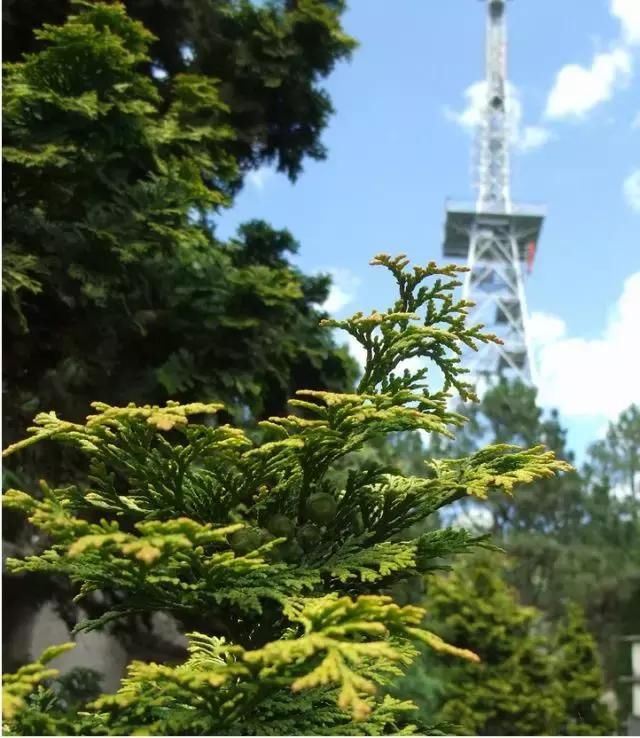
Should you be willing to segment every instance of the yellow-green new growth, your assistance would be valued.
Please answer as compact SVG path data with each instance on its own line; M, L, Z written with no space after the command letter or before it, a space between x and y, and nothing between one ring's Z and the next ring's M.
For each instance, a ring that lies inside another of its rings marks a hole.
M41 655L38 660L22 667L12 674L3 674L3 689L2 710L5 727L25 705L25 699L42 683L58 675L58 670L45 666L51 661L74 647L74 643L68 643L47 648Z
M457 274L466 272L467 268L453 265L438 267L433 261L425 267L415 266L411 271L406 268L410 262L403 253L395 257L379 253L372 261L372 265L385 267L392 273L398 286L399 298L385 313L374 312L366 317L359 313L346 320L326 320L323 324L345 330L361 344L366 353L366 361L363 375L358 388L359 393L370 392L379 386L384 391L386 387L422 389L425 399L431 396L420 382L426 377L429 367L412 374L406 371L401 377L392 375L402 361L418 357L427 359L442 372L444 383L442 392L433 394L433 398L442 401L452 387L464 400L476 398L472 385L463 379L466 370L460 367L461 344L475 349L478 343L500 342L496 336L482 332L483 325L467 326L465 320L470 303L464 300L454 301L453 292L461 283L455 278ZM423 284L434 277L433 283Z

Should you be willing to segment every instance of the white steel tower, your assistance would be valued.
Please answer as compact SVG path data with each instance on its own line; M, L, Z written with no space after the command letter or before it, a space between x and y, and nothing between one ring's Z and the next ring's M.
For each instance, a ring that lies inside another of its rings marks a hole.
M528 385L534 382L534 369L527 333L528 319L523 279L526 264L531 265L545 215L543 207L512 204L510 188L510 104L507 71L507 45L505 0L483 0L487 6L486 55L486 93L482 118L478 133L479 164L476 203L447 202L445 233L443 252L445 256L466 259L470 270L465 276L462 297L476 303L469 313L471 323L481 323L502 339L503 345L481 345L478 352L470 352L467 365L478 384L491 384L501 377L519 379Z

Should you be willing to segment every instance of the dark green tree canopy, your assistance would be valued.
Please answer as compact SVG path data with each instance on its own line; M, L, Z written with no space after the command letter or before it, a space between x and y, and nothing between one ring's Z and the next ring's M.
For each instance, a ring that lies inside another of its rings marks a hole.
M225 402L221 423L232 417L245 420L284 414L287 398L298 388L345 390L353 386L356 364L318 325L329 288L329 277L305 275L288 261L299 246L291 234L260 222L246 223L228 244L216 239L211 225L220 209L230 204L245 169L259 160L241 154L244 146L261 152L263 145L247 127L241 128L223 97L236 83L183 68L162 81L153 76L155 37L117 3L75 4L73 16L66 20L69 3L5 4L4 9L10 59L4 73L3 164L8 187L4 188L3 317L4 344L3 432L6 443L21 436L36 411L50 407L79 421L96 398L115 404L201 398ZM57 602L66 621L76 617L65 581L30 575L4 582L8 606L3 621L3 643L14 642L14 629L46 598ZM58 455L41 446L4 466L4 482L35 485L36 478L75 479L85 465L72 449ZM3 518L3 537L25 551L44 544L43 537L9 511ZM251 6L215 5L222 14L251 16ZM300 164L307 151L281 143L281 153ZM338 9L326 12L323 22L337 24ZM285 10L279 10L272 30L278 36ZM270 44L275 36L254 37L253 45ZM37 18L59 23L37 30ZM297 112L287 111L291 127L298 125ZM259 8L254 20L269 24Z
M171 81L181 73L198 74L220 82L220 97L229 110L229 123L237 134L225 146L242 172L264 163L271 162L293 179L300 174L305 156L320 159L327 155L320 136L333 110L330 99L319 84L341 59L348 59L356 43L341 29L340 18L345 6L343 0L270 0L264 3L245 0L128 0L125 5L129 15L143 23L153 35L149 56L141 62L149 72L156 69L157 86L167 107L177 95ZM5 60L18 61L24 53L42 49L43 39L33 32L44 23L62 24L74 6L72 0L7 0L3 7L3 46Z
M230 411L247 409L252 416L282 413L287 396L298 386L346 388L354 377L354 363L317 326L329 285L327 277L306 277L287 261L298 245L290 234L257 222L245 224L231 244L216 241L207 222L213 212L229 203L242 166L227 144L241 137L220 94L225 81L188 72L175 74L164 83L165 98L145 69L153 36L116 4L83 5L64 25L37 30L38 51L5 67L4 164L9 186L4 194L5 433L16 438L35 409L53 405L74 418L82 417L95 396L118 404L132 395L150 401L198 396L224 399Z

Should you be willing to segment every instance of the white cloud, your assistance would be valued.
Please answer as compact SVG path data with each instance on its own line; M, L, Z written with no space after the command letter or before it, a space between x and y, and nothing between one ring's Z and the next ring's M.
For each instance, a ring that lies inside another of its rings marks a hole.
M623 192L628 205L635 211L640 213L640 168L633 172L624 180L623 187Z
M539 148L548 142L551 137L550 131L540 126L523 126L523 107L519 90L515 85L508 83L507 92L507 124L511 142L515 149L522 152L527 152ZM444 115L471 133L482 123L484 111L487 103L486 86L486 81L479 81L474 83L465 90L466 107L458 112L446 109Z
M261 191L263 190L268 180L269 180L273 177L274 171L272 168L266 166L262 166L257 169L250 171L247 175L248 182L258 190Z
M366 351L362 345L350 334L346 334L346 341L349 352L351 355L357 362L363 371L366 361ZM340 341L345 335L341 330L340 335L336 336L336 340Z
M548 129L538 126L527 126L522 130L522 134L518 146L523 152L534 150L546 144L551 139L551 134Z
M347 269L329 268L321 271L331 275L332 281L328 298L318 307L334 316L354 300L359 286L361 282L360 278L355 275ZM365 364L366 352L354 337L337 328L334 332L334 337L338 345L346 344L349 352L363 370Z
M546 314L533 313L530 323L531 336L538 370L540 403L547 407L557 407L565 417L613 420L633 402L640 403L640 383L637 378L640 365L640 342L638 338L638 322L640 314L640 271L626 279L622 293L615 306L603 335L599 338L589 339L568 336L565 322L560 317Z
M353 298L353 296L349 294L338 285L332 285L330 291L329 295L322 306L323 310L331 314L336 313L351 302Z
M525 153L539 148L546 144L551 138L551 133L548 129L538 125L523 126L523 106L519 90L513 85L509 83L508 88L507 110L508 112L508 123L510 130L510 137L512 144L516 150Z
M599 53L595 55L590 67L585 67L578 64L568 64L561 68L556 77L555 82L548 96L545 114L550 119L577 118L582 117L598 105L610 99L616 90L630 80L632 73L632 58L628 49L619 46L608 52Z
M460 112L455 112L448 108L445 109L445 114L448 118L464 128L468 130L472 130L482 122L482 117L486 102L486 81L477 81L471 85L465 90L464 95L468 105Z
M548 97L546 109L546 116L551 119L582 118L595 107L609 100L617 90L626 85L633 76L633 47L640 43L640 0L610 0L610 14L620 22L620 35L609 51L595 54L589 67L574 63L566 65L560 69Z
M639 112L632 123L632 128L639 128L640 130L640 112Z
M527 327L530 341L535 348L543 347L563 337L566 332L566 323L560 318L553 315L541 312L537 312L532 314Z
M640 2L637 0L611 0L611 5L610 7L612 15L620 21L622 29L623 37L628 44L633 44L640 43Z
M359 286L361 282L360 278L355 275L346 269L341 269L331 268L326 271L332 276L332 282L328 296L321 308L332 315L337 313L353 301L356 295Z

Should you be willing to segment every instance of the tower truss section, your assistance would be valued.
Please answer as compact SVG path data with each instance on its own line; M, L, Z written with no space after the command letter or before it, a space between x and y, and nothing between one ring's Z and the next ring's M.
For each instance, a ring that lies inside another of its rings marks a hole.
M545 217L545 209L538 206L514 204L511 199L510 174L510 147L509 92L507 70L506 0L482 0L487 6L485 94L481 123L478 129L478 145L477 198L475 203L447 202L443 253L445 257L467 261L468 270L463 285L463 298L476 304L468 313L471 323L482 323L502 340L502 345L481 345L479 352L469 352L467 365L478 385L492 384L501 378L519 379L526 384L535 383L535 371L528 333L528 315L524 284L525 273L531 266Z

